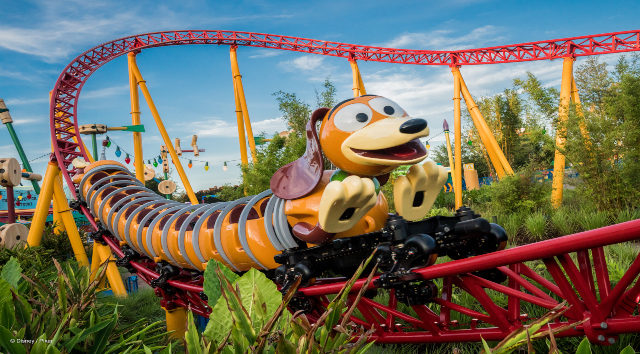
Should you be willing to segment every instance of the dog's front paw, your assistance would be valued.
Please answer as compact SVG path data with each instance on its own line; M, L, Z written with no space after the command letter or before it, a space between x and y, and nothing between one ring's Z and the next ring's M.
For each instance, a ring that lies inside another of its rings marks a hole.
M422 165L412 165L406 175L398 177L394 184L394 201L397 212L404 218L411 221L421 220L432 206L441 188L448 178L448 174L445 168L437 165L433 161L429 161Z
M322 229L330 233L338 233L346 231L352 228L377 202L377 195L375 189L374 182L368 178L361 178L357 176L350 176L341 181L332 181L326 186L321 198L319 206L319 223Z

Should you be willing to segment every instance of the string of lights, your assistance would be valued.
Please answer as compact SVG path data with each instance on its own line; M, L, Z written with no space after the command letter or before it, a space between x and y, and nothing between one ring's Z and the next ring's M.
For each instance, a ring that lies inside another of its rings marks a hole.
M124 160L127 165L131 162L131 155L134 155L120 146L117 142L107 135L104 140L102 144L103 148L101 159L106 159L105 153L106 149L111 147L114 144L116 148L115 153L116 157L120 158L124 152L125 156ZM193 168L193 162L201 163L205 165L204 166L205 171L208 171L210 166L209 161L181 156L178 156L180 160L186 163L188 168ZM153 157L153 160L147 158L147 165L152 165L150 166L156 167L163 162L161 155L156 155L158 156ZM241 159L234 159L232 160L225 160L221 162L223 170L227 171L228 167L228 163L238 161Z

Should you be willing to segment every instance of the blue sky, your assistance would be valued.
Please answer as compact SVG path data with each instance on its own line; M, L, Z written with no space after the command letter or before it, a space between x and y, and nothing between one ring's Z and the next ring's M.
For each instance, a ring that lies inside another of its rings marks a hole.
M316 2L248 1L90 1L82 0L50 1L44 0L22 1L0 0L4 18L0 23L0 95L11 109L15 127L31 160L50 151L48 107L48 95L62 69L75 57L91 47L123 36L163 30L216 29L261 32L368 45L435 50L472 48L637 29L639 2L619 1L614 4L598 1L480 1L474 0L432 1L404 1L392 6L390 1L321 1ZM228 171L221 170L222 162L239 159L228 46L181 46L145 50L138 57L138 64L172 138L179 136L185 149L194 134L199 134L199 147L207 149L198 159L208 161L211 168L205 172L201 162L186 171L196 190L226 183L237 183L240 174L235 162L230 162ZM272 93L281 90L295 93L315 107L315 93L327 76L336 84L339 100L351 97L351 72L347 60L291 52L240 47L238 56L254 132L270 135L285 128ZM383 95L396 101L412 115L428 119L433 135L439 133L443 118L452 118L452 80L448 67L430 67L358 62L368 92ZM87 81L79 100L79 120L81 124L97 122L114 126L131 124L126 58L122 56L101 68ZM511 86L512 80L531 70L547 85L558 86L560 81L561 60L466 67L461 69L470 90L476 97L491 95ZM161 140L146 106L142 101L142 119L147 129L144 138L145 159L159 155ZM6 129L0 127L0 156L17 156ZM125 133L110 133L113 141L127 151L132 151L131 137ZM43 174L47 159L33 161L34 170ZM618 56L609 54L604 60L612 63ZM112 148L107 150L107 158L116 159Z

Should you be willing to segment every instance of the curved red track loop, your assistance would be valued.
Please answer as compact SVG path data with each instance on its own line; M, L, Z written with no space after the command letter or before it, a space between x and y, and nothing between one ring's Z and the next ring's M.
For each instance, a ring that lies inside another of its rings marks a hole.
M54 144L55 157L69 186L73 185L69 173L70 163L76 157L87 157L87 153L82 145L72 140L81 141L80 133L70 133L71 128L77 132L77 104L81 89L90 75L100 67L115 58L131 51L163 46L178 45L208 44L246 46L285 50L370 61L407 64L428 65L466 65L489 64L552 59L570 56L579 56L614 53L640 50L640 31L629 31L493 47L452 51L442 51L398 49L359 45L325 41L278 35L244 32L209 30L187 30L149 33L122 38L94 47L74 59L63 71L55 85L50 106L51 137ZM75 197L75 188L70 189Z
M366 298L358 305L361 315L352 319L356 322L376 329L374 339L389 343L465 341L484 339L499 339L528 320L525 311L535 318L564 300L568 309L563 318L551 324L554 328L589 319L575 329L564 331L562 335L586 335L593 341L613 341L616 333L640 332L640 317L636 314L640 295L640 281L635 281L640 271L640 257L616 283L609 278L603 246L640 239L640 219L631 222L467 259L450 262L414 271L423 279L437 281L442 293L432 304L412 306L412 312L401 306L392 290L388 299ZM215 44L259 47L382 62L424 65L467 65L505 63L624 52L640 50L640 31L630 31L478 49L451 51L410 50L375 47L265 34L228 31L170 31L131 36L106 43L91 49L74 59L64 70L55 84L50 105L51 136L56 160L75 198L76 191L70 175L75 172L71 163L75 157L87 157L78 132L77 107L80 91L91 74L110 60L132 51L161 46L193 44ZM189 307L198 314L205 315L211 311L200 296L202 280L199 274L185 270L168 282L171 292L160 286L155 292L163 298L163 307L170 309L176 306ZM343 284L339 280L300 289L319 309L326 303L327 295L336 293ZM129 263L146 283L159 277L152 261L143 259ZM475 276L470 272L495 268L508 277L507 286ZM119 259L125 255L114 239L105 236L105 241ZM522 262L541 259L535 271ZM84 206L83 211L96 230L97 226ZM459 301L464 296L474 298L473 303ZM490 289L492 297L487 296L486 289ZM363 284L359 280L354 290Z

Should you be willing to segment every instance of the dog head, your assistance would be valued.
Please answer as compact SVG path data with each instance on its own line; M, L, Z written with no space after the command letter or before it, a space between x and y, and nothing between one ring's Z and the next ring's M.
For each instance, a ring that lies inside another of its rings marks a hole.
M351 174L372 177L387 174L398 166L415 164L426 158L428 152L418 138L430 135L426 120L418 118L411 118L398 104L384 97L373 95L365 95L341 102L332 109L322 108L315 111L307 125L307 149L302 157L278 170L271 180L271 190L279 197L285 199L294 199L302 197L312 191L321 179L323 168L323 154L337 167ZM319 137L316 130L316 123L322 121Z

